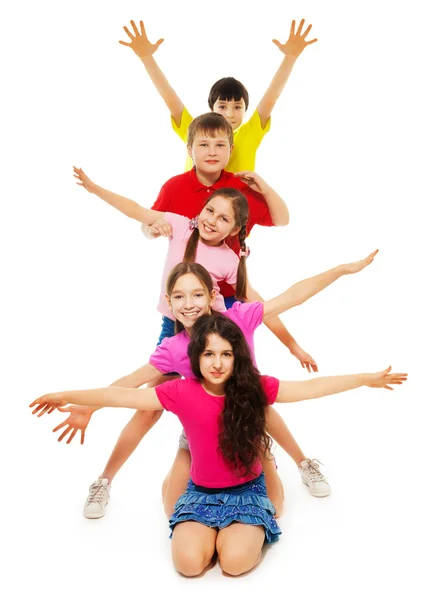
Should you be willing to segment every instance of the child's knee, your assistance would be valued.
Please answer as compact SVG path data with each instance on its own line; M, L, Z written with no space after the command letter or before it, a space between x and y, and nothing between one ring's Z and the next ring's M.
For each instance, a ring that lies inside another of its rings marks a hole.
M140 424L144 427L150 427L157 422L163 412L160 410L158 411L138 411L138 416Z
M257 563L260 557L261 552L257 555L252 555L251 552L241 548L224 548L222 552L219 555L220 566L224 572L232 576L238 576L251 570Z
M185 550L177 551L174 556L174 564L176 569L183 575L187 577L194 577L201 574L207 565L207 560L203 552L197 550L193 551L189 549Z

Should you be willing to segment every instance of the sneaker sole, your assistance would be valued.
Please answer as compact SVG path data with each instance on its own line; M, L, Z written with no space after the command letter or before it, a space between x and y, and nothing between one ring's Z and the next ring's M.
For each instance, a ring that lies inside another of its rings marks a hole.
M328 497L331 493L331 489L327 492L319 493L317 494L312 492L311 488L310 488L308 483L305 483L302 479L303 484L307 487L309 492L311 496L318 498Z

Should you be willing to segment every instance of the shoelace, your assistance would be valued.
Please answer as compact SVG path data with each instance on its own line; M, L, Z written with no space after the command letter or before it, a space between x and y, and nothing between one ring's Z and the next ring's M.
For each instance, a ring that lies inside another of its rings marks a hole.
M106 490L104 485L98 482L97 483L93 483L90 488L88 498L88 502L100 502L104 501L105 491L107 494L107 490Z
M322 463L316 459L307 459L309 464L303 469L307 474L311 480L315 482L320 481L324 481L324 475L319 470Z

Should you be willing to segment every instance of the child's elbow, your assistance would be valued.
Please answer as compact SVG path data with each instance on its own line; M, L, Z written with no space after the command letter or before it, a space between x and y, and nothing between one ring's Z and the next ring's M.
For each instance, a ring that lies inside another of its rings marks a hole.
M289 212L288 213L280 215L272 220L275 226L280 226L278 227L286 226L288 225L290 221Z

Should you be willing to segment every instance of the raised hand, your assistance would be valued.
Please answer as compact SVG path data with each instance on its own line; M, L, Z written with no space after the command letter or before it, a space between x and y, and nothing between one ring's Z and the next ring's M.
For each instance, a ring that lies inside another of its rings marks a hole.
M345 274L354 274L360 271L366 267L371 264L374 258L378 254L378 249L369 254L365 259L344 265Z
M148 56L152 56L163 42L163 38L159 39L154 45L148 40L143 21L140 21L140 33L134 21L132 19L130 22L134 31L132 32L124 25L124 29L131 41L129 42L119 41L119 43L132 49L138 57L142 59Z
M257 173L249 171L242 171L235 173L235 176L240 178L242 182L247 184L251 189L264 195L270 188L270 187Z
M150 235L157 237L161 236L168 237L172 235L172 228L169 222L165 219L160 219L153 223L150 228Z
M306 352L297 344L294 344L290 349L291 354L300 361L301 366L307 369L309 373L313 372L318 372L318 367L316 361Z
M69 412L70 414L68 418L53 429L53 433L65 427L65 429L59 437L57 441L61 442L69 433L70 435L66 442L69 445L79 430L81 433L80 443L83 445L85 438L85 431L90 421L92 415L94 411L90 407L71 405L64 408L58 408L59 411L64 413Z
M74 166L73 168L74 172L74 176L78 181L75 183L85 188L88 192L93 193L96 186L88 176L84 173L82 169Z
M291 24L290 33L286 43L282 44L276 39L271 40L285 55L297 58L307 46L316 42L317 38L306 42L306 38L312 27L310 24L302 34L302 30L304 26L305 20L302 19L295 33L295 26L296 22L294 19Z
M375 373L367 374L368 381L365 384L366 386L374 388L383 388L393 390L392 385L400 385L407 380L408 373L391 373L391 366L383 371Z

